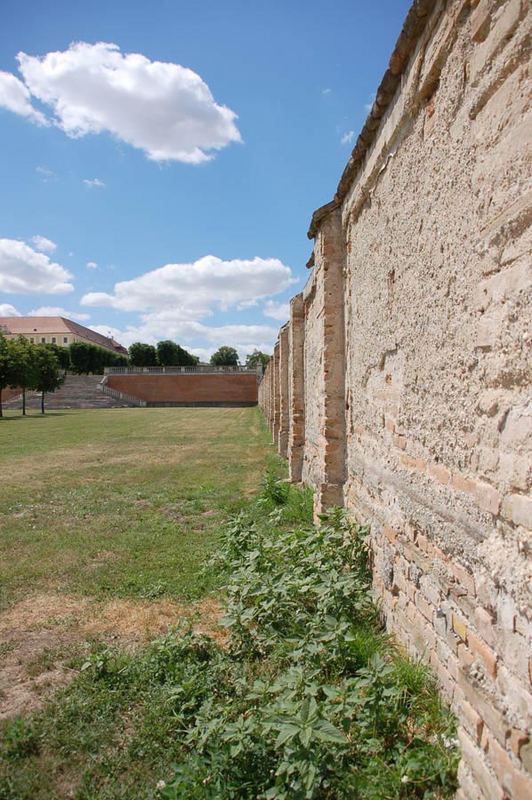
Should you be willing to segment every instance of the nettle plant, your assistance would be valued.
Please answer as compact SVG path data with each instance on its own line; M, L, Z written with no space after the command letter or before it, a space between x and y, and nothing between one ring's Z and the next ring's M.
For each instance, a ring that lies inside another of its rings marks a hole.
M187 681L175 687L175 713L182 715L184 757L170 780L159 784L159 796L171 800L182 798L274 798L278 800L318 798L381 800L388 798L451 798L456 788L457 753L453 719L441 703L425 667L407 661L382 630L379 612L371 597L366 530L350 522L340 509L323 517L320 527L305 521L297 527L287 523L293 516L292 487L272 487L268 480L262 499L251 509L236 516L223 534L220 551L210 568L228 571L226 624L231 635L226 650L200 640L187 652L199 654Z

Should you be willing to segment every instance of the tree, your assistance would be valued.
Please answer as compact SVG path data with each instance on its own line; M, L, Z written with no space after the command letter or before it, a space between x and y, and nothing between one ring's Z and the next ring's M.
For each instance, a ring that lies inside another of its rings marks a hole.
M178 351L178 366L196 366L199 362L199 357L195 356L179 345L177 345Z
M157 359L160 366L194 366L199 362L199 358L193 355L181 346L170 340L164 340L157 343Z
M45 347L56 356L60 366L63 370L68 370L70 367L70 355L69 348L61 346L56 344L50 343L46 343L38 346Z
M2 391L9 386L11 357L10 352L6 338L0 333L0 417L3 417L2 400Z
M135 342L129 348L129 357L131 365L140 367L157 366L157 353L154 346L145 343Z
M85 342L74 342L69 346L70 356L70 362L73 371L79 374L101 374L106 366L122 366L128 363L125 356L113 352L104 348Z
M92 346L85 342L73 342L69 347L71 367L73 371L79 374L88 373L91 371L91 354L90 347Z
M246 367L249 369L257 368L260 364L264 370L270 359L270 355L256 349L246 357Z
M180 347L174 342L170 340L165 340L158 342L156 348L158 364L162 366L175 366L180 365Z
M20 335L15 339L8 340L7 344L10 358L8 381L8 385L13 388L18 387L22 388L22 414L26 416L26 389L35 386L35 352L36 346Z
M54 392L63 383L64 378L61 372L61 367L58 358L49 348L44 345L35 347L34 358L34 385L31 387L41 392L41 414L45 413L44 397L45 393Z
M239 361L238 358L238 354L235 348L228 346L222 346L210 357L210 364L216 366L238 366Z

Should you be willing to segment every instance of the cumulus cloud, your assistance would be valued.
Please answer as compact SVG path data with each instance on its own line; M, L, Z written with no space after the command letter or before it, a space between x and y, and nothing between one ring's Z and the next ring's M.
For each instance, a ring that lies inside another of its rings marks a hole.
M87 261L86 266L87 269L92 270L96 270L98 269L98 265L97 262L93 261Z
M138 341L154 344L163 339L170 339L180 343L203 360L208 360L211 354L222 345L234 346L239 353L241 360L249 353L256 349L270 353L278 335L277 327L262 325L246 325L240 324L209 326L197 321L188 321L162 314L144 315L139 324L127 326L123 329L106 325L92 325L92 329L107 336L111 335L117 341L126 346L130 346L133 342Z
M29 312L28 316L33 316L37 317L42 316L59 316L69 318L74 320L83 321L90 319L90 315L86 313L75 312L67 310L61 307L53 306L42 306Z
M27 86L14 75L8 72L0 71L0 106L19 115L26 117L37 124L41 125L45 125L49 124L45 116L39 111L33 107L31 100L31 96Z
M216 310L226 311L230 309L243 310L285 290L296 282L290 268L277 259L237 259L224 261L214 256L207 256L193 263L170 264L146 273L132 280L116 283L112 293L92 292L83 296L81 304L87 306L100 306L122 311L139 313L138 322L123 329L115 328L111 330L116 339L127 346L137 340L153 343L166 338L178 341L202 357L224 344L234 346L243 358L255 349L270 350L277 336L277 326L244 324L208 325L201 320L214 314ZM109 327L103 326L95 329L105 333Z
M11 304L3 303L5 304L0 304L0 317L21 316L20 312Z
M268 299L263 309L263 314L268 317L284 322L288 321L290 314L290 307L289 303L278 303Z
M196 72L177 64L150 60L140 53L123 54L116 44L76 42L64 51L51 52L41 57L20 53L17 57L24 84L11 73L0 73L0 103L11 110L41 124L47 124L46 118L31 105L31 95L50 107L54 114L53 122L69 136L76 137L105 132L145 152L150 159L157 161L173 160L195 164L212 159L213 152L242 139L236 124L236 114L230 108L216 103L208 86Z
M168 264L131 280L116 283L112 294L104 293L89 293L83 296L81 303L88 306L105 306L125 311L161 311L167 308L175 313L176 308L184 318L196 318L209 314L214 306L223 310L282 292L295 282L290 268L275 258L264 259L257 257L249 260L237 259L224 261L210 254L192 263Z
M37 251L22 241L4 238L0 238L0 292L26 294L35 293L60 294L72 291L74 287L70 281L72 275L61 265L51 261L48 256Z
M351 130L344 133L341 138L340 141L342 145L350 144L353 140L354 136L354 132L355 131Z
M98 178L93 178L95 179L83 179L83 184L85 185L89 188L103 188L106 186L105 182Z
M31 238L31 242L32 242L36 249L42 252L50 253L54 252L57 248L57 244L45 237L38 235L36 235Z

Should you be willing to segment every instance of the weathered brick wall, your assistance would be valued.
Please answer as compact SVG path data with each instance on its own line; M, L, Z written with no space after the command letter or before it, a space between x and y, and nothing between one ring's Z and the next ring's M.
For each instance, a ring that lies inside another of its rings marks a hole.
M344 503L356 517L371 524L375 589L381 599L387 625L412 654L428 660L459 717L462 752L460 798L490 800L532 797L532 711L531 536L530 263L530 154L526 149L530 118L526 79L531 17L525 0L416 2L392 57L375 105L332 202L314 214L310 235L315 239L313 272L303 293L304 320L291 315L288 387L304 382L301 408L289 397L288 458L297 460L296 446L305 453L301 471L292 475L316 488L316 510L332 502ZM268 391L283 391L280 383L268 384L268 367L262 404L267 415ZM297 437L304 420L303 444Z
M234 373L207 374L195 373L178 375L140 374L118 375L108 375L107 385L113 389L151 403L216 404L241 404L252 405L257 403L257 378L256 374Z
M304 436L302 470L302 481L316 487L322 483L324 446L323 431L325 389L324 380L323 357L323 320L324 288L318 269L312 275L303 292L303 298L305 325L304 346Z
M6 402L11 399L17 397L22 394L22 389L17 387L13 388L7 387L2 390L2 402Z

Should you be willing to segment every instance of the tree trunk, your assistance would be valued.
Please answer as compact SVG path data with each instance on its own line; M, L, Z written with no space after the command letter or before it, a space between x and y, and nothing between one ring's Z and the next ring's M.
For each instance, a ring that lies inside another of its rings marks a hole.
M0 418L3 417L2 397L2 389L0 386Z
M44 414L45 412L45 405L44 401L45 393L46 392L42 391L41 398L41 413Z
M26 391L25 387L23 387L22 394L22 414L26 416Z

